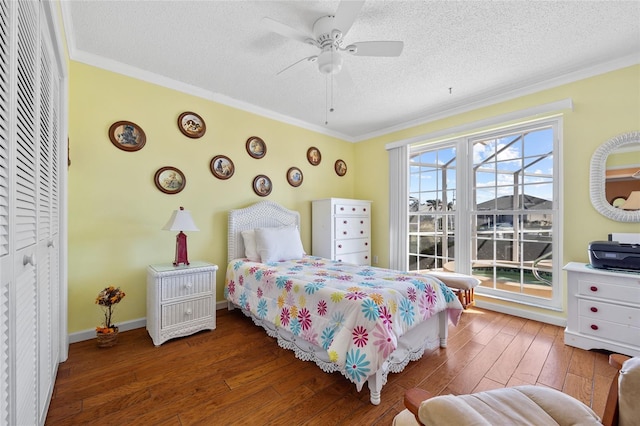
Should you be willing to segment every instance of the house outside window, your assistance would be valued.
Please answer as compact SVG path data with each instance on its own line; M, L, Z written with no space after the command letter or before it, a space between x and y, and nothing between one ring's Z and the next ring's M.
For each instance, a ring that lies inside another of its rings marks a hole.
M412 145L409 151L408 270L438 269L471 274L482 280L476 293L535 306L557 309L561 307L560 267L557 263L560 243L558 193L559 184L558 159L561 118L552 118L541 121L513 126L490 132L479 133L442 142Z

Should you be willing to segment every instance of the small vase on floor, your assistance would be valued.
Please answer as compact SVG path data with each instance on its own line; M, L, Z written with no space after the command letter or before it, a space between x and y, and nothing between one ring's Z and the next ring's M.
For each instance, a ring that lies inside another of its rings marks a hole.
M116 345L118 341L119 331L118 327L113 327L115 328L110 329L108 333L99 333L101 332L96 333L97 345L100 348L107 348L112 347Z

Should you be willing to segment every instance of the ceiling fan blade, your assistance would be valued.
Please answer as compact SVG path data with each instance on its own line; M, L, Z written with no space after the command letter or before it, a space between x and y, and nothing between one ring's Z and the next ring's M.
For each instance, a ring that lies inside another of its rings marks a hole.
M292 39L299 41L303 43L308 43L308 39L312 39L314 37L302 31L279 22L267 17L261 19L262 25L267 29L273 32Z
M353 44L358 49L352 53L355 56L367 56L390 57L400 56L403 50L404 43L401 41L372 41L368 42L358 42ZM349 45L345 50L349 51Z
M339 5L334 15L335 17L334 22L336 29L341 30L343 38L347 34L355 20L362 7L365 2L364 0L355 1L343 0Z
M280 75L282 73L295 67L296 68L300 68L301 64L308 64L313 63L317 61L317 55L312 55L314 56L307 57L300 60L290 65L279 71L276 75Z

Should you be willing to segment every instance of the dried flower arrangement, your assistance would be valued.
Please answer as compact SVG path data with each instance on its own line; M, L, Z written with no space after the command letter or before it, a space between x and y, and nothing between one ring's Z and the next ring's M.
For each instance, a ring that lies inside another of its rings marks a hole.
M96 332L99 334L105 334L117 332L117 327L113 325L112 320L113 311L115 307L125 296L125 294L119 287L109 286L100 292L97 297L95 303L101 306L104 312L104 322L102 326L96 328Z

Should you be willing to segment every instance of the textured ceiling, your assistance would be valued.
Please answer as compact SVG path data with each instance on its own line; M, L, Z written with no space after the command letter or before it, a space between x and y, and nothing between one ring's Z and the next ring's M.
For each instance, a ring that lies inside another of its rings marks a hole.
M268 31L261 22L261 18L268 17L309 33L316 18L336 12L340 1L120 1L89 0L61 2L71 59L112 70L206 93L213 99L354 141L497 100L538 87L546 87L574 76L593 74L640 62L640 1L366 1L345 39L347 44L359 41L404 40L404 52L398 58L345 56L343 71L333 79L333 113L326 112L331 84L312 62L276 75L279 71L301 59L319 53L316 48Z

